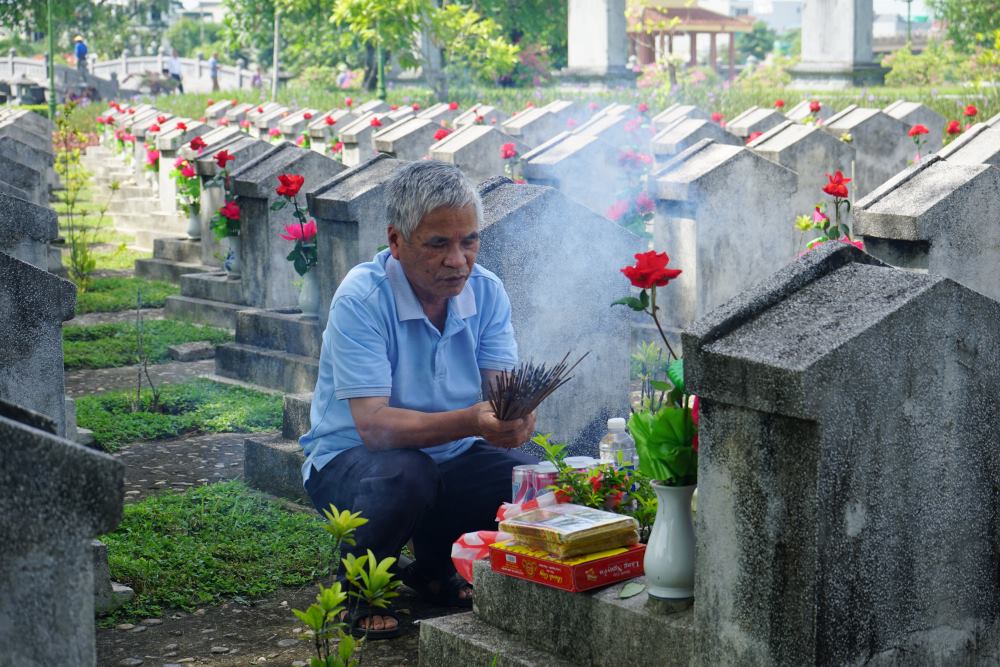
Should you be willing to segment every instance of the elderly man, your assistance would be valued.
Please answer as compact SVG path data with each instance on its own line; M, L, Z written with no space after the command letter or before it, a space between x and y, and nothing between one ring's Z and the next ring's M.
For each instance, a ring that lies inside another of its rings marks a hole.
M499 422L483 398L485 385L501 371L512 368L517 360L508 297L498 277L475 264L479 247L480 197L469 180L455 167L431 160L404 165L385 185L389 247L350 271L335 293L323 341L319 373L311 410L311 430L300 439L308 459L303 468L304 485L317 510L334 506L361 512L369 522L358 530L355 554L371 549L378 558L396 555L411 538L416 561L400 572L404 583L435 604L471 606L471 589L456 576L450 560L450 546L463 532L494 527L495 510L510 496L511 468L534 460L515 449L528 440L534 428L534 415L515 421ZM399 621L393 612L361 608L351 614L352 629L369 628L369 639L396 635Z

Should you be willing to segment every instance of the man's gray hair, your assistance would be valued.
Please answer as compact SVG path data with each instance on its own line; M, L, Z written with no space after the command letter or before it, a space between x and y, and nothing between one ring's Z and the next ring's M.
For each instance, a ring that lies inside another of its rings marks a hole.
M387 221L407 240L425 216L437 208L464 208L470 206L475 208L477 226L481 223L482 211L481 199L472 181L456 167L443 162L431 160L423 160L410 163L396 171L385 184L385 194Z

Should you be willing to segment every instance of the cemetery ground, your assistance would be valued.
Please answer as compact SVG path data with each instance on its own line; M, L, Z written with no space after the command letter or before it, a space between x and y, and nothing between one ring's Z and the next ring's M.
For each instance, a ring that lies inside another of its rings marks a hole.
M171 345L196 341L216 344L233 340L231 331L163 318L165 297L178 293L177 285L134 277L133 261L150 254L130 248L131 237L114 230L110 217L99 214L113 191L102 192L80 168L82 182L71 208L62 190L53 206L60 215L60 232L67 241L62 258L73 276L73 262L93 261L78 298L76 316L63 327L66 394L75 400L78 425L93 432L94 446L112 453L125 464L125 519L114 533L102 537L108 548L112 579L135 589L135 598L112 614L98 620L97 643L99 665L199 665L292 664L307 661L313 650L306 628L290 613L293 608L305 609L314 599L320 582L329 584L330 543L313 508L252 491L242 484L244 433L281 428L281 396L205 379L214 370L213 360L172 361L168 349ZM418 626L408 621L448 612L419 604L404 593L401 605L405 630L398 639L371 643L363 649L364 663L372 665L416 664ZM133 405L140 368L143 387L139 411ZM159 408L151 409L150 379L157 388ZM139 345L138 318L142 321L142 350ZM72 258L72 239L77 238L76 258ZM142 294L142 310L136 309L138 291Z

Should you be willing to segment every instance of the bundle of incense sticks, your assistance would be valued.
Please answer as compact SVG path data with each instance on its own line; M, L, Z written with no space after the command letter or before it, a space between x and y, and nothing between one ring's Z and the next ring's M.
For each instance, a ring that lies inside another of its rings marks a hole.
M500 373L488 386L488 399L497 418L502 421L515 420L526 416L536 409L540 403L557 389L573 378L568 374L589 354L589 350L571 366L567 366L568 352L560 362L551 368L547 368L545 364L535 364L531 362L524 362L512 370Z

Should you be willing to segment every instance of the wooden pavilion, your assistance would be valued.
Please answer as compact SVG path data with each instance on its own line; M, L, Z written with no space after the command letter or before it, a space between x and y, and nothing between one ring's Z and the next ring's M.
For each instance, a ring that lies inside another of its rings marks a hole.
M753 17L735 18L696 6L688 6L687 0L662 0L643 7L641 12L628 18L629 53L635 55L641 66L655 63L658 54L673 53L673 41L676 36L688 36L690 51L689 65L697 65L697 36L708 33L710 42L709 61L714 69L718 72L717 43L717 34L728 34L728 71L730 80L735 76L735 37L737 33L749 33L752 29Z

